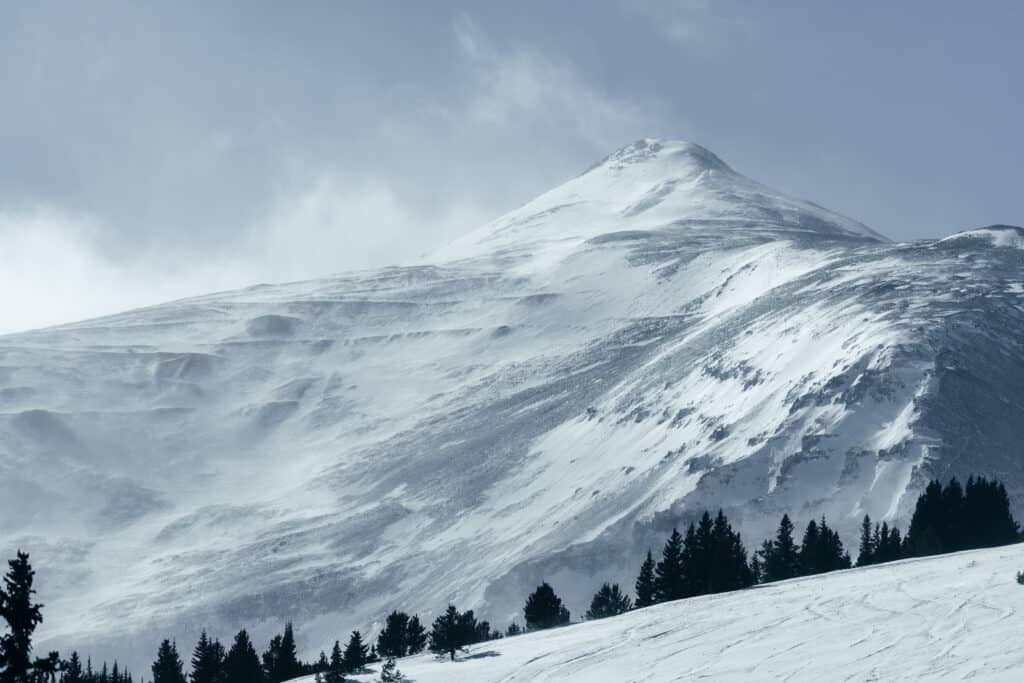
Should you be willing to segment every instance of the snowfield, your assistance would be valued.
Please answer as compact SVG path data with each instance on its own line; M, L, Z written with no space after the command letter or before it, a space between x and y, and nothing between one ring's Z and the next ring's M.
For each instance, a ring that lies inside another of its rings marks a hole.
M1024 587L1015 582L1015 573L1024 567L1024 545L904 561L763 585L748 590L667 603L614 618L475 645L454 664L427 654L398 660L399 668L412 683L664 683L680 681L920 681L951 680L1020 681L1024 670L1024 648L1019 644L1024 612ZM377 677L371 673L355 679L369 682ZM297 680L312 683L312 677Z
M721 506L752 550L788 511L799 526L824 514L850 545L863 514L903 526L928 478L985 474L1005 481L1019 518L1024 509L1024 250L1000 246L1016 241L1019 229L996 225L958 239L893 244L855 221L747 180L707 150L690 143L643 140L618 151L591 169L417 264L219 293L42 330L0 337L0 551L30 550L47 610L38 647L73 648L144 671L163 636L192 644L203 627L225 640L245 626L262 646L291 619L301 643L319 644L356 628L371 632L392 608L430 618L450 600L497 624L506 624L542 579L557 585L573 614L580 614L602 580L631 586L645 551L660 548L673 527Z

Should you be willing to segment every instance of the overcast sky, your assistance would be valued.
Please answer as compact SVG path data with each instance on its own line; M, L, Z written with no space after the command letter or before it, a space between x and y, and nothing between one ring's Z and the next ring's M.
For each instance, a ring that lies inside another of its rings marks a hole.
M763 182L851 216L896 239L933 237L992 222L1024 223L1021 46L1024 4L1016 1L792 2L668 0L449 2L47 2L0 3L0 332L63 322L214 290L408 261L574 175L616 148L644 136L690 139L710 148L738 170Z

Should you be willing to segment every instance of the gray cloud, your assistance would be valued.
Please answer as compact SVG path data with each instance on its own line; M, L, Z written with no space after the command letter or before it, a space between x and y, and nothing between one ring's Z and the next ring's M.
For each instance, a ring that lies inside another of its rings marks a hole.
M643 136L683 137L706 144L742 173L853 216L898 239L938 235L981 224L1024 222L1019 167L1024 148L1016 113L1020 108L1015 47L1024 19L1014 6L960 7L916 0L883 10L853 3L795 3L779 7L739 0L623 0L579 6L530 0L462 6L457 2L309 2L298 8L267 0L208 3L63 3L42 0L0 6L0 332L70 320L210 290L408 261L568 178L618 146Z
M293 64L290 56L248 51L220 34L216 22L195 25L178 16L153 16L136 7L109 28L112 42L69 38L73 22L66 17L23 16L17 36L23 44L22 65L35 75L4 74L15 87L21 112L2 114L7 143L21 163L0 163L6 178L0 194L0 232L7 244L0 286L13 294L2 311L1 332L96 315L167 299L258 282L297 279L349 269L409 261L571 175L612 147L657 127L657 104L615 95L590 84L567 62L552 59L526 45L498 46L467 14L452 14L439 46L448 55L443 75L375 82L327 43L311 51L315 64ZM16 136L18 124L37 116L37 139ZM34 29L46 23L52 31L44 41ZM62 50L59 55L40 49L41 42ZM82 17L99 34L96 17Z

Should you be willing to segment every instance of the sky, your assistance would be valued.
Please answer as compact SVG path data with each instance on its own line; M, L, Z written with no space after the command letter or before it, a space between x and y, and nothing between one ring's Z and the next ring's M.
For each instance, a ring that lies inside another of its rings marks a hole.
M0 333L67 322L211 291L410 262L579 173L608 153L643 136L685 139L707 146L739 171L776 188L851 216L898 241L936 237L991 223L1024 224L1022 105L1020 38L1024 33L1024 4L1012 0L971 3L936 0L885 2L650 0L476 2L279 2L252 0L64 3L0 3Z

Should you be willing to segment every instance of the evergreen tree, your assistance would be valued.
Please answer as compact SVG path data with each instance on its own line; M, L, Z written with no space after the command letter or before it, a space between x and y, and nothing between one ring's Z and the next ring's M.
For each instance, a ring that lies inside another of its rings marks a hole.
M160 645L156 660L151 667L153 679L153 683L186 683L186 678L183 672L183 665L175 645L172 641L165 639Z
M449 605L445 613L437 617L433 623L429 640L429 649L436 654L448 654L453 662L456 652L468 644L460 619L460 615L454 605Z
M488 621L477 621L472 609L460 615L460 627L465 635L466 644L472 644L500 638L501 634L492 630Z
M685 582L683 574L683 540L678 531L674 528L662 551L662 558L655 567L655 577L656 597L657 603L686 597ZM688 531L688 537L692 539L695 533L692 523Z
M760 552L756 551L751 555L750 568L751 581L753 585L759 584L763 582L763 571Z
M723 511L719 510L713 521L708 511L703 513L696 527L691 525L684 540L681 554L684 597L729 591L748 586L753 583L753 578L739 534L733 530Z
M243 629L236 636L233 643L224 660L224 683L264 683L265 679L259 656L252 643L247 632Z
M77 651L73 651L69 659L62 664L62 674L61 683L85 683L85 674Z
M570 622L570 614L552 588L547 582L543 582L527 599L524 609L525 620L528 630L540 630L565 625Z
M631 599L622 593L618 584L612 584L604 583L593 597L590 607L586 614L587 619L599 619L618 615L629 611L632 607Z
M385 627L378 636L376 648L380 656L395 658L404 657L408 652L409 616L403 612L393 611L386 619Z
M41 604L33 604L33 596L36 592L33 587L34 572L29 562L29 555L18 550L15 559L9 561L9 570L4 577L4 584L0 591L0 614L7 623L8 632L0 637L0 683L28 683L32 669L32 635L37 626L42 622Z
M339 641L335 641L331 654L328 671L325 677L325 683L344 683L345 666L344 657Z
M418 615L413 615L409 620L407 625L406 634L407 654L417 654L421 652L425 649L427 642L427 633L425 628L420 621Z
M822 573L851 567L850 558L844 550L842 542L837 532L831 529L823 516L820 523L812 520L808 524L799 551L799 575L809 575Z
M704 587L709 594L740 589L752 585L753 579L747 560L747 554L739 533L734 531L721 508L715 518L712 528L709 547L706 552L706 563Z
M938 480L930 482L916 502L908 533L908 551L914 556L925 556L944 552L944 546L941 529L944 516L942 508L942 488Z
M364 643L359 630L353 631L345 648L343 656L344 666L346 672L356 672L362 669L368 661L368 648Z
M55 651L51 651L46 657L36 659L32 665L34 681L41 683L52 683L56 681L57 674L61 668L61 662L59 653Z
M506 629L506 637L511 637L523 634L523 629L519 626L517 622L513 621Z
M1004 485L996 480L988 480L982 477L976 479L972 476L968 479L963 506L964 527L967 531L969 547L976 548L993 547L1017 542L1020 536L1018 525L1011 514L1008 496Z
M807 526L800 546L799 555L800 574L805 575L819 573L823 571L818 567L819 537L818 527L816 521L812 519Z
M635 583L635 589L637 597L635 605L638 608L649 606L655 604L656 600L655 564L653 560L652 553L648 550L646 557L641 566L639 575Z
M204 628L194 649L191 660L191 671L189 677L191 683L220 683L223 671L225 653L223 647L218 641L209 639Z
M944 488L937 480L930 482L923 493L919 496L903 548L903 556L921 556L972 548L996 546L1016 542L1019 538L1018 526L1011 513L1005 487L997 481L971 476L964 490L954 477Z
M872 537L871 518L866 514L862 521L861 526L860 542L857 561L857 566L866 566L874 563L874 545Z
M263 666L267 681L271 683L279 683L302 675L304 671L297 657L297 652L292 623L288 622L285 626L284 633L273 638L270 643L268 649L263 656Z
M783 514L774 542L766 543L762 551L762 558L764 562L764 568L765 582L778 581L794 577L799 574L799 553L793 539L793 525L787 514Z
M401 683L407 680L398 668L394 658L389 657L381 668L380 679L380 683Z
M965 527L964 522L965 503L963 490L958 480L954 476L942 491L941 502L942 514L940 518L939 533L943 548L943 552L948 552L966 549L970 546L968 531Z

